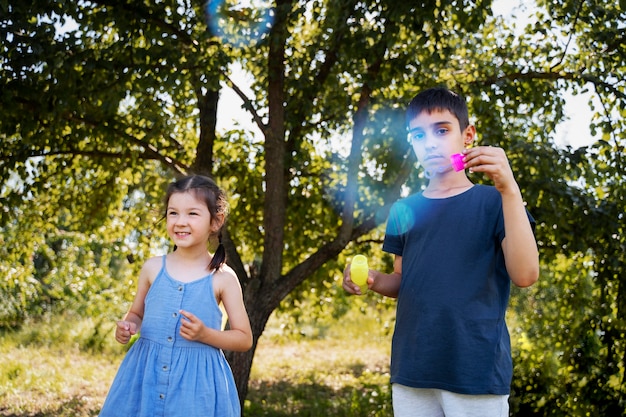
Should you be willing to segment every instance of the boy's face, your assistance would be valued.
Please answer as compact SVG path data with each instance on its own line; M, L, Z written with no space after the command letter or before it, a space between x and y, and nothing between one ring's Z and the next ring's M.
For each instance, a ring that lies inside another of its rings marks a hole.
M425 170L432 172L437 172L444 167L449 167L446 172L454 169L450 166L450 155L459 153L474 140L475 128L472 124L462 131L458 120L449 110L423 112L416 116L409 124L409 139L418 160Z

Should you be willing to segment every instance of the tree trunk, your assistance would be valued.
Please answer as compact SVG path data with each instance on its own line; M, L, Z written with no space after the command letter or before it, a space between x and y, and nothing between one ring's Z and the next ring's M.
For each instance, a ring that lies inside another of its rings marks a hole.
M237 388L243 416L244 401L248 393L248 387L252 363L258 343L260 337L274 308L258 305L267 303L256 303L252 306L247 306L253 335L253 346L247 352L225 352L226 357L231 367ZM263 301L262 292L257 292L255 298Z

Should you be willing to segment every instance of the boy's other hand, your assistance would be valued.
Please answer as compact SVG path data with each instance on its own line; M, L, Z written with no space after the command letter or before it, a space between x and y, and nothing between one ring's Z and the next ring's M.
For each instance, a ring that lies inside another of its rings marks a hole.
M343 278L342 285L343 289L349 293L355 295L362 295L360 287L355 283L351 280L350 273L350 269L351 265L349 263L344 270L343 274Z

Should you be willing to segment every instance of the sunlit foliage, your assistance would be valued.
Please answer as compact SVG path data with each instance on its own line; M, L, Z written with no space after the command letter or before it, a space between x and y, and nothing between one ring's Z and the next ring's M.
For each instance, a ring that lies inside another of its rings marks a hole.
M292 315L294 329L306 314L337 320L350 302L337 286L343 265L357 252L367 253L382 270L391 262L379 252L382 229L390 205L402 194L419 190L425 183L408 149L402 115L405 104L420 89L441 83L466 94L481 144L505 147L531 213L535 216L544 273L537 287L517 293L512 313L517 362L513 411L525 415L581 415L624 410L626 306L624 214L625 78L624 2L538 0L527 27L492 15L490 2L454 1L279 1L275 2L102 0L98 1L7 1L0 3L0 141L0 255L0 327L15 328L26 318L69 309L113 319L123 313L133 293L137 268L149 256L168 250L160 219L163 186L177 175L196 171L215 176L231 195L232 208L224 239L230 263L240 279L257 341L274 311ZM555 144L555 129L565 116L564 105L569 94L590 93L596 141L579 148ZM237 93L248 116L232 131L216 131L217 108L225 88ZM240 392L244 398L254 349L247 353L229 354ZM253 79L244 86L230 72L237 65ZM387 308L390 301L372 297L365 308Z

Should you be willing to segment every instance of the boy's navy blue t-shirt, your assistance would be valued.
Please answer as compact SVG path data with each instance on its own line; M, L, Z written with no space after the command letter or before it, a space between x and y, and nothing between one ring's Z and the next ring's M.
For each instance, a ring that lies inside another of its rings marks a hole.
M505 234L501 197L493 186L476 185L459 195L441 199L429 199L419 193L397 202L392 206L382 250L402 257L402 278L397 303L396 323L392 344L391 367L391 382L418 388L436 388L464 394L509 394L512 375L512 363L509 336L505 321L505 315L510 292L510 279L506 270L501 244ZM529 213L529 221L534 222Z

